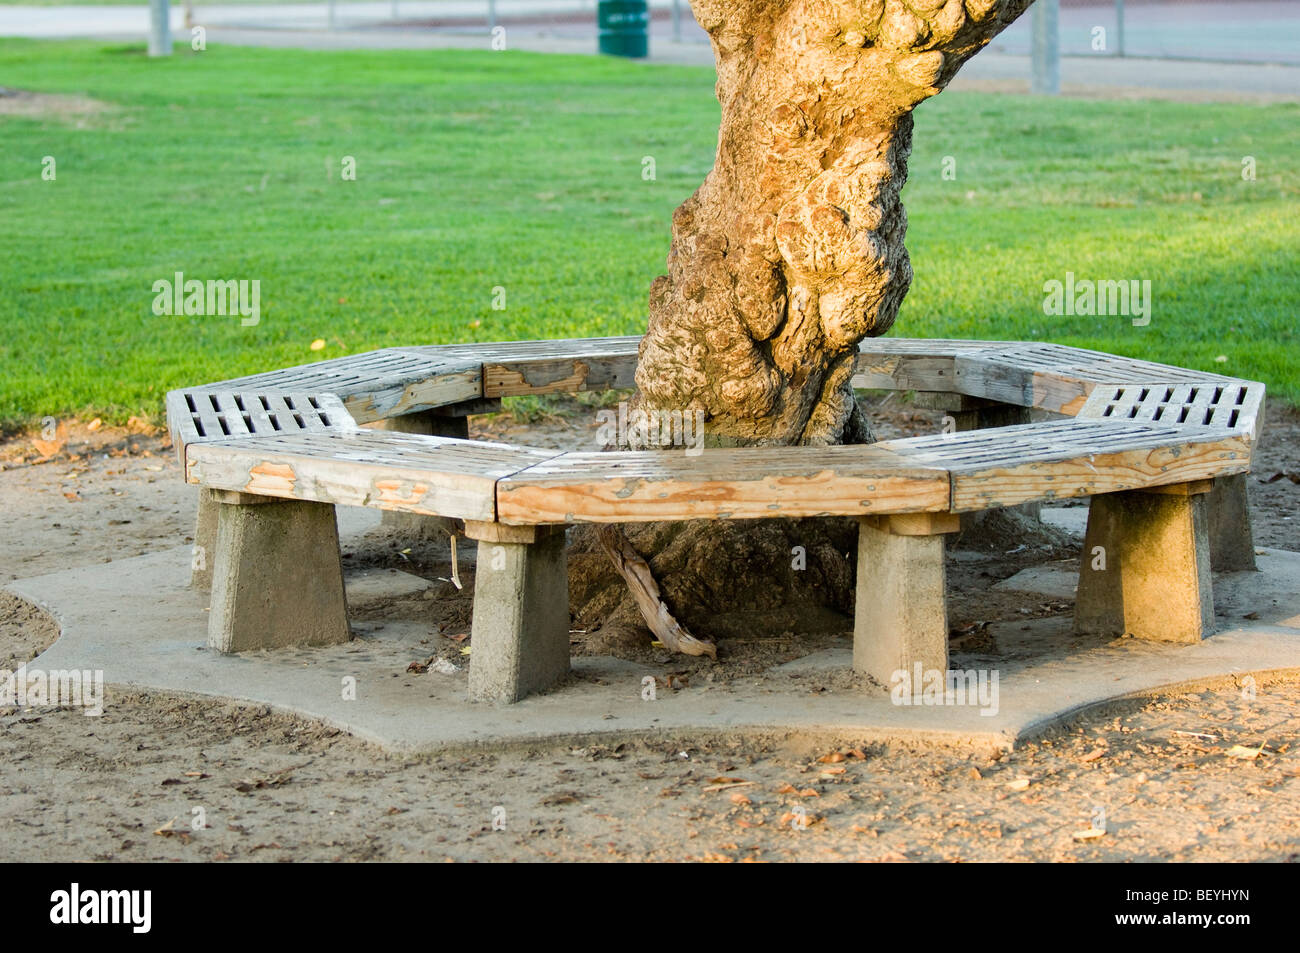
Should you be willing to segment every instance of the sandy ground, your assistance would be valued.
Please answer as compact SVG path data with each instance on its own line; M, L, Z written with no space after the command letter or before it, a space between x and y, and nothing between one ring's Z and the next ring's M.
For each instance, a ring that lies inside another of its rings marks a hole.
M612 860L1294 860L1300 857L1300 679L1262 679L1257 683L1224 681L1193 693L1118 704L1012 753L892 746L820 748L797 736L764 742L735 738L707 749L677 736L614 747L515 749L419 759L398 758L326 727L259 708L110 688L103 717L53 709L0 709L0 823L10 832L0 849L5 860ZM163 439L139 420L126 430L66 423L58 433L21 435L0 444L0 581L135 555L188 534L194 502ZM1300 414L1274 405L1251 488L1257 544L1300 551ZM988 592L986 587L1047 553L955 558L954 626L1011 613L1068 614L1069 604ZM592 409L567 405L559 415L525 425L505 415L474 419L475 434L563 446L589 439ZM0 595L0 668L26 661L58 636L48 617L12 597ZM436 577L449 574L444 549L371 535L355 546L348 559ZM872 415L879 435L934 429L938 418L894 404ZM467 620L468 602L446 583L423 602L451 635ZM780 660L808 650L795 644L748 660ZM700 678L681 690L708 691Z

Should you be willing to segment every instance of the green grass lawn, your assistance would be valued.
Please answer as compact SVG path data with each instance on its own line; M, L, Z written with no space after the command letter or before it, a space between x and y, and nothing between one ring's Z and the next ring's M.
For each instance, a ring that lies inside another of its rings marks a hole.
M149 61L138 47L0 40L0 86L92 97L113 107L107 112L0 118L0 422L12 426L70 413L159 415L168 388L393 345L634 333L643 330L647 285L663 268L672 209L694 189L711 166L718 113L711 71L584 57L453 51L317 52L221 47ZM1300 293L1299 155L1294 147L1300 107L1079 101L949 92L919 108L907 200L915 283L892 334L1040 340L1079 345L1265 380L1277 396L1300 401L1300 354L1295 329ZM260 279L261 323L244 328L237 317L155 317L151 285L179 270L192 278ZM1082 278L1151 280L1152 322L1138 328L1126 317L1045 317L1042 284L1069 271ZM1255 156L1257 180L1242 181L1242 156ZM356 181L339 177L343 156L356 159ZM44 155L57 162L55 181L41 179ZM641 178L645 156L655 159L656 180ZM955 158L956 180L943 179L944 156ZM497 286L506 288L506 309L491 308Z

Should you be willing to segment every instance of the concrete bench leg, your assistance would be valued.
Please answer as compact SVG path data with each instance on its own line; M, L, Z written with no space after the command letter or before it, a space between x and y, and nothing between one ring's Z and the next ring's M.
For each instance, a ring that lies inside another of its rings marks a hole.
M209 623L209 646L224 653L295 646L320 646L348 641L350 637L334 507L325 503L277 500L238 493L212 492L219 504Z
M466 401L431 410L387 418L382 423L382 430L464 439L468 439L468 415L498 412L501 408L501 401L495 397ZM384 511L381 516L381 527L394 535L411 540L436 539L448 532L448 521L443 518L391 511Z
M918 662L924 671L948 671L948 625L947 621L943 534L957 532L961 522L955 514L909 514L884 517L864 517L860 522L854 630L854 669L888 686L899 669L910 673Z
M1257 567L1250 519L1246 473L1214 478L1214 489L1209 493L1207 503L1208 508L1211 567L1214 571L1254 571Z
M568 591L564 527L511 527L466 521L466 535L478 540L472 627L472 652L469 670L469 696L472 701L512 703L555 686L568 674L570 661Z
M1193 643L1212 633L1215 625L1210 567L1206 499L1210 481L1144 490L1092 496L1076 600L1075 629L1079 634L1126 635L1152 640Z
M194 541L191 552L191 587L205 591L211 590L216 549L217 521L220 504L213 498L211 489L201 487L199 494Z

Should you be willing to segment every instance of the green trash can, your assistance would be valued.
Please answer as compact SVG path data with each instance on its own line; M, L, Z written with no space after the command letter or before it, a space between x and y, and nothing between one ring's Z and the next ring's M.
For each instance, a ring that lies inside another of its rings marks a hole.
M647 0L598 0L598 47L599 53L634 58L645 58L648 54L648 38L649 16Z

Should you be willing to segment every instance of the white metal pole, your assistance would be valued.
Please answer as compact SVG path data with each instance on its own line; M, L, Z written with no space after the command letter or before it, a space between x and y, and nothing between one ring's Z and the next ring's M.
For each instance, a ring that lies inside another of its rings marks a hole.
M1060 54L1058 20L1059 0L1039 0L1032 7L1032 18L1031 91L1036 94L1058 95L1060 91Z
M1124 0L1116 0L1117 38L1117 55L1121 57L1125 56L1125 7Z
M673 0L672 7L672 26L674 42L678 43L682 42L681 27L681 11L680 6L681 0Z
M148 55L152 57L165 56L172 54L172 47L169 17L169 0L150 0L151 24L148 45Z

